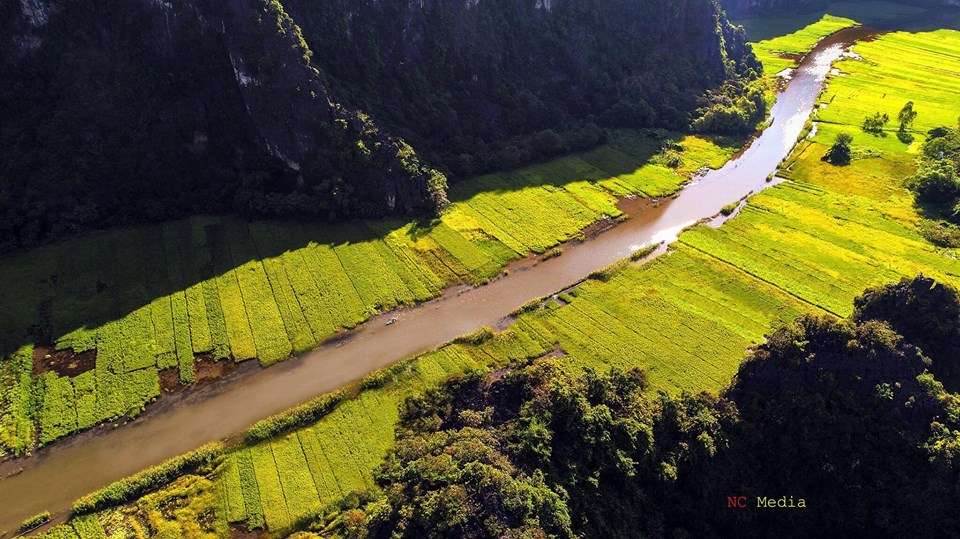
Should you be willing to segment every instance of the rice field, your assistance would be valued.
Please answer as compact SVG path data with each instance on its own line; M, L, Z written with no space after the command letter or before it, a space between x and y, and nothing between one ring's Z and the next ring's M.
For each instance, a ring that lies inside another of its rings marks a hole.
M857 1L831 2L816 11L802 14L792 14L785 16L767 16L739 19L734 21L745 28L748 40L754 42L768 40L796 32L815 23L826 13L833 16L852 19L869 26L884 26L901 21L905 18L918 17L923 15L929 10L926 8L894 1L880 0L861 0Z
M449 195L453 203L442 217L430 223L358 222L338 225L271 222L247 223L225 217L200 217L157 225L98 232L6 258L0 269L0 282L16 284L0 288L0 386L0 455L18 454L112 418L136 415L162 392L162 379L191 385L197 378L197 360L243 361L255 359L266 366L306 350L377 313L436 297L444 288L457 283L480 283L498 275L507 262L533 252L537 254L579 235L586 226L602 218L620 216L615 199L624 195L660 196L676 191L698 168L721 166L737 148L736 143L656 130L614 133L608 143L594 150L510 172L483 176L453 186ZM48 368L63 349L96 358L71 369ZM664 165L663 150L676 143L683 147L681 164L672 168Z
M763 65L764 75L772 76L795 66L797 59L813 48L821 39L838 31L859 24L854 20L826 14L817 21L792 33L756 42L751 44L756 55Z

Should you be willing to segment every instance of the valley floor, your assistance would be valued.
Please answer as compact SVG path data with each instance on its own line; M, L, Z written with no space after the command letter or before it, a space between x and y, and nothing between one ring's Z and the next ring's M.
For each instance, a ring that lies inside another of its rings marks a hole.
M494 336L482 333L388 369L315 422L259 443L231 448L212 472L182 475L165 487L128 505L75 519L51 531L49 537L105 537L147 529L175 535L225 535L233 528L264 528L280 534L353 491L372 486L372 474L391 445L399 408L406 396L470 368L496 368L518 359L562 354L565 369L644 367L654 389L668 391L717 391L727 384L748 346L760 342L766 332L806 311L848 316L852 299L866 287L921 273L960 286L960 252L930 245L918 232L919 216L902 181L912 173L916 148L928 128L956 124L960 106L960 32L940 31L920 34L892 33L854 48L860 58L842 60L823 97L815 135L798 146L780 173L789 180L752 197L742 211L720 228L701 226L684 233L669 252L644 265L626 264L519 314L512 325ZM488 177L483 192L459 195L461 201L441 223L421 234L410 224L371 242L302 245L311 234L305 233L272 257L257 257L258 237L275 238L283 234L269 227L244 229L198 220L153 230L153 242L129 239L135 245L168 245L176 253L181 235L199 249L225 249L210 258L228 257L239 267L206 280L187 278L194 284L93 330L53 324L64 343L100 343L94 377L111 344L133 335L164 336L142 345L155 357L154 366L102 371L116 377L145 371L152 392L160 365L179 366L178 343L192 352L224 346L270 363L370 314L370 310L428 297L454 280L478 280L496 275L504 261L576 235L585 225L603 215L615 215L614 196L631 193L661 194L674 190L684 177L667 169L611 174L636 147L615 144L564 164L566 171L535 169L509 181ZM70 251L88 271L34 270L28 254L19 268L23 276L63 276L48 286L49 298L64 298L52 291L99 290L98 259L111 255L77 246ZM61 435L81 427L80 420L56 423L66 409L97 406L75 381L43 383L62 403L41 412L41 431ZM907 100L913 100L919 113L913 145L903 144L895 136L875 137L859 130L864 116L880 111L895 115ZM339 290L354 290L355 299L318 298L316 305L332 306L311 316L298 300L321 288L313 279L348 279ZM840 130L854 135L855 161L838 168L819 159ZM704 141L688 138L687 167L721 163L730 153ZM15 367L33 360L28 346L5 365L7 379L15 379L4 402L17 404L19 382L33 375ZM31 297L1 302L38 308L54 300ZM22 415L15 415L5 432L30 432ZM656 171L673 179L655 187L643 180ZM146 257L136 262L139 271L162 266ZM110 365L127 365L120 347ZM327 271L322 261L335 258L337 271ZM207 332L194 330L194 319L206 321ZM345 315L335 320L326 317L343 306ZM379 262L372 274L362 273L372 260ZM314 275L297 275L296 270L312 266ZM223 234L223 241L209 241L208 233ZM263 299L258 291L269 289L275 294ZM405 270L386 273L389 263ZM138 324L154 329L141 334Z
M358 222L341 225L262 222L247 224L231 218L201 217L161 225L93 234L11 257L0 269L1 281L21 284L0 289L0 356L10 354L0 362L0 455L21 453L113 418L137 415L164 390L175 390L229 369L229 363L257 358L264 367L307 350L378 313L436 297L457 283L478 284L497 276L508 262L578 237L590 224L623 216L615 201L626 194L657 198L674 192L701 168L721 166L737 149L736 143L652 130L615 133L610 142L594 150L511 172L481 177L451 187L452 205L440 219L428 223Z

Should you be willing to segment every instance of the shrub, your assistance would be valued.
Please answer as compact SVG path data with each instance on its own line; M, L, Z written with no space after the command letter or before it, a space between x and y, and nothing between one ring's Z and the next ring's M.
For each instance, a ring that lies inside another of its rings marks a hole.
M865 117L862 128L865 132L871 133L877 135L882 135L884 128L890 119L889 115L885 113L882 114L878 112L871 116Z
M473 332L458 337L452 342L459 344L464 344L479 345L494 337L494 331L490 328L485 326Z
M720 211L720 215L727 217L733 214L737 209L739 205L739 202L733 202L722 207Z
M956 168L952 162L944 160L921 164L920 168L916 174L908 180L908 186L916 192L919 199L924 202L940 204L949 204L952 208L960 194L960 179L957 175Z
M18 529L19 532L28 532L50 521L51 515L49 512L45 511L35 515L23 521L20 525Z
M532 143L536 152L543 157L550 157L560 153L564 150L562 138L552 129L548 129L539 132L534 135Z
M254 444L301 426L315 422L332 411L346 396L344 389L331 393L325 394L315 398L308 402L257 422L246 431L244 441L249 444Z
M542 260L547 260L561 256L563 253L563 249L560 247L554 247L546 252L542 257Z
M615 262L604 268L593 272L588 277L588 279L597 280L603 282L607 282L620 271L627 266L629 260L622 260Z
M823 160L834 165L846 165L850 163L852 154L851 144L853 140L852 136L846 133L841 133L836 136L835 141L823 158Z
M960 227L946 221L938 220L922 219L919 224L918 228L921 235L930 242L940 247L951 248L960 248Z
M663 242L653 244L649 245L637 250L630 255L630 261L638 261L647 257L662 246Z

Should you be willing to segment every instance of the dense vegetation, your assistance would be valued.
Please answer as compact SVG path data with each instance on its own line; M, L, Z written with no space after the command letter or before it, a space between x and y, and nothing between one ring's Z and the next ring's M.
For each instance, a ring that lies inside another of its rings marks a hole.
M326 535L337 529L348 537L549 537L724 536L734 533L767 536L778 531L794 538L852 533L888 536L954 534L960 530L953 503L960 464L956 459L960 421L960 396L948 393L927 369L930 360L878 318L859 323L807 316L775 332L741 366L732 384L717 398L706 393L648 396L641 370L572 376L551 359L488 374L470 373L406 402L401 412L396 443L375 477L385 496L357 508L330 515L312 526ZM859 313L890 313L882 303L892 301L905 306L893 314L905 320L916 316L959 332L957 291L939 316L913 297L915 290L944 287L923 278L874 291L857 301ZM757 497L791 498L780 512L754 506ZM748 495L751 505L741 512L725 506L725 495ZM931 363L955 370L956 354L937 355Z
M699 96L732 80L723 99L751 107L741 96L758 66L740 30L730 25L713 0L689 0L684 3L588 1L459 2L244 0L228 2L139 0L117 4L55 1L3 3L0 16L4 38L0 66L12 82L0 88L3 122L0 139L0 251L83 229L147 220L158 221L196 213L234 212L246 216L287 216L326 219L436 213L446 202L446 172L462 177L483 171L501 170L596 146L605 140L604 127L686 127L694 111L709 104ZM761 118L764 112L753 107L747 119Z
M917 201L921 206L929 220L923 224L923 232L931 241L946 247L960 247L960 206L960 177L957 170L960 165L960 128L938 127L929 131L918 160L916 173L908 179L908 185L916 193Z

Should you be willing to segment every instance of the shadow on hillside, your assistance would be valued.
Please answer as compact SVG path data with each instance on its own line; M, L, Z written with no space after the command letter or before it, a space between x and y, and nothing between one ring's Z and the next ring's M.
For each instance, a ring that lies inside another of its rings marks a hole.
M308 245L335 246L378 240L411 223L397 220L363 221L335 224L271 221L245 222L234 217L198 216L179 221L88 233L33 250L6 255L0 277L6 289L0 291L0 358L8 356L25 344L54 344L63 337L84 329L93 329L122 318L156 300L226 273L250 261L275 257L285 253L303 253ZM540 186L560 187L573 181L596 180L633 172L651 160L662 148L681 140L679 133L652 131L636 135L645 141L632 141L629 154L613 142L595 149L505 173L491 174L457 183L451 189L451 200L456 204L480 193L505 192ZM438 220L424 219L403 231L414 241L432 231ZM321 287L322 277L312 277ZM719 139L721 143L732 144L730 139ZM305 263L314 271L321 268Z
M745 27L749 41L760 41L792 33L814 23L827 14L853 19L866 25L880 30L921 32L942 29L960 29L960 8L949 8L943 7L928 9L891 2L836 2L823 9L806 13L798 13L782 16L770 16L740 19L735 21Z

